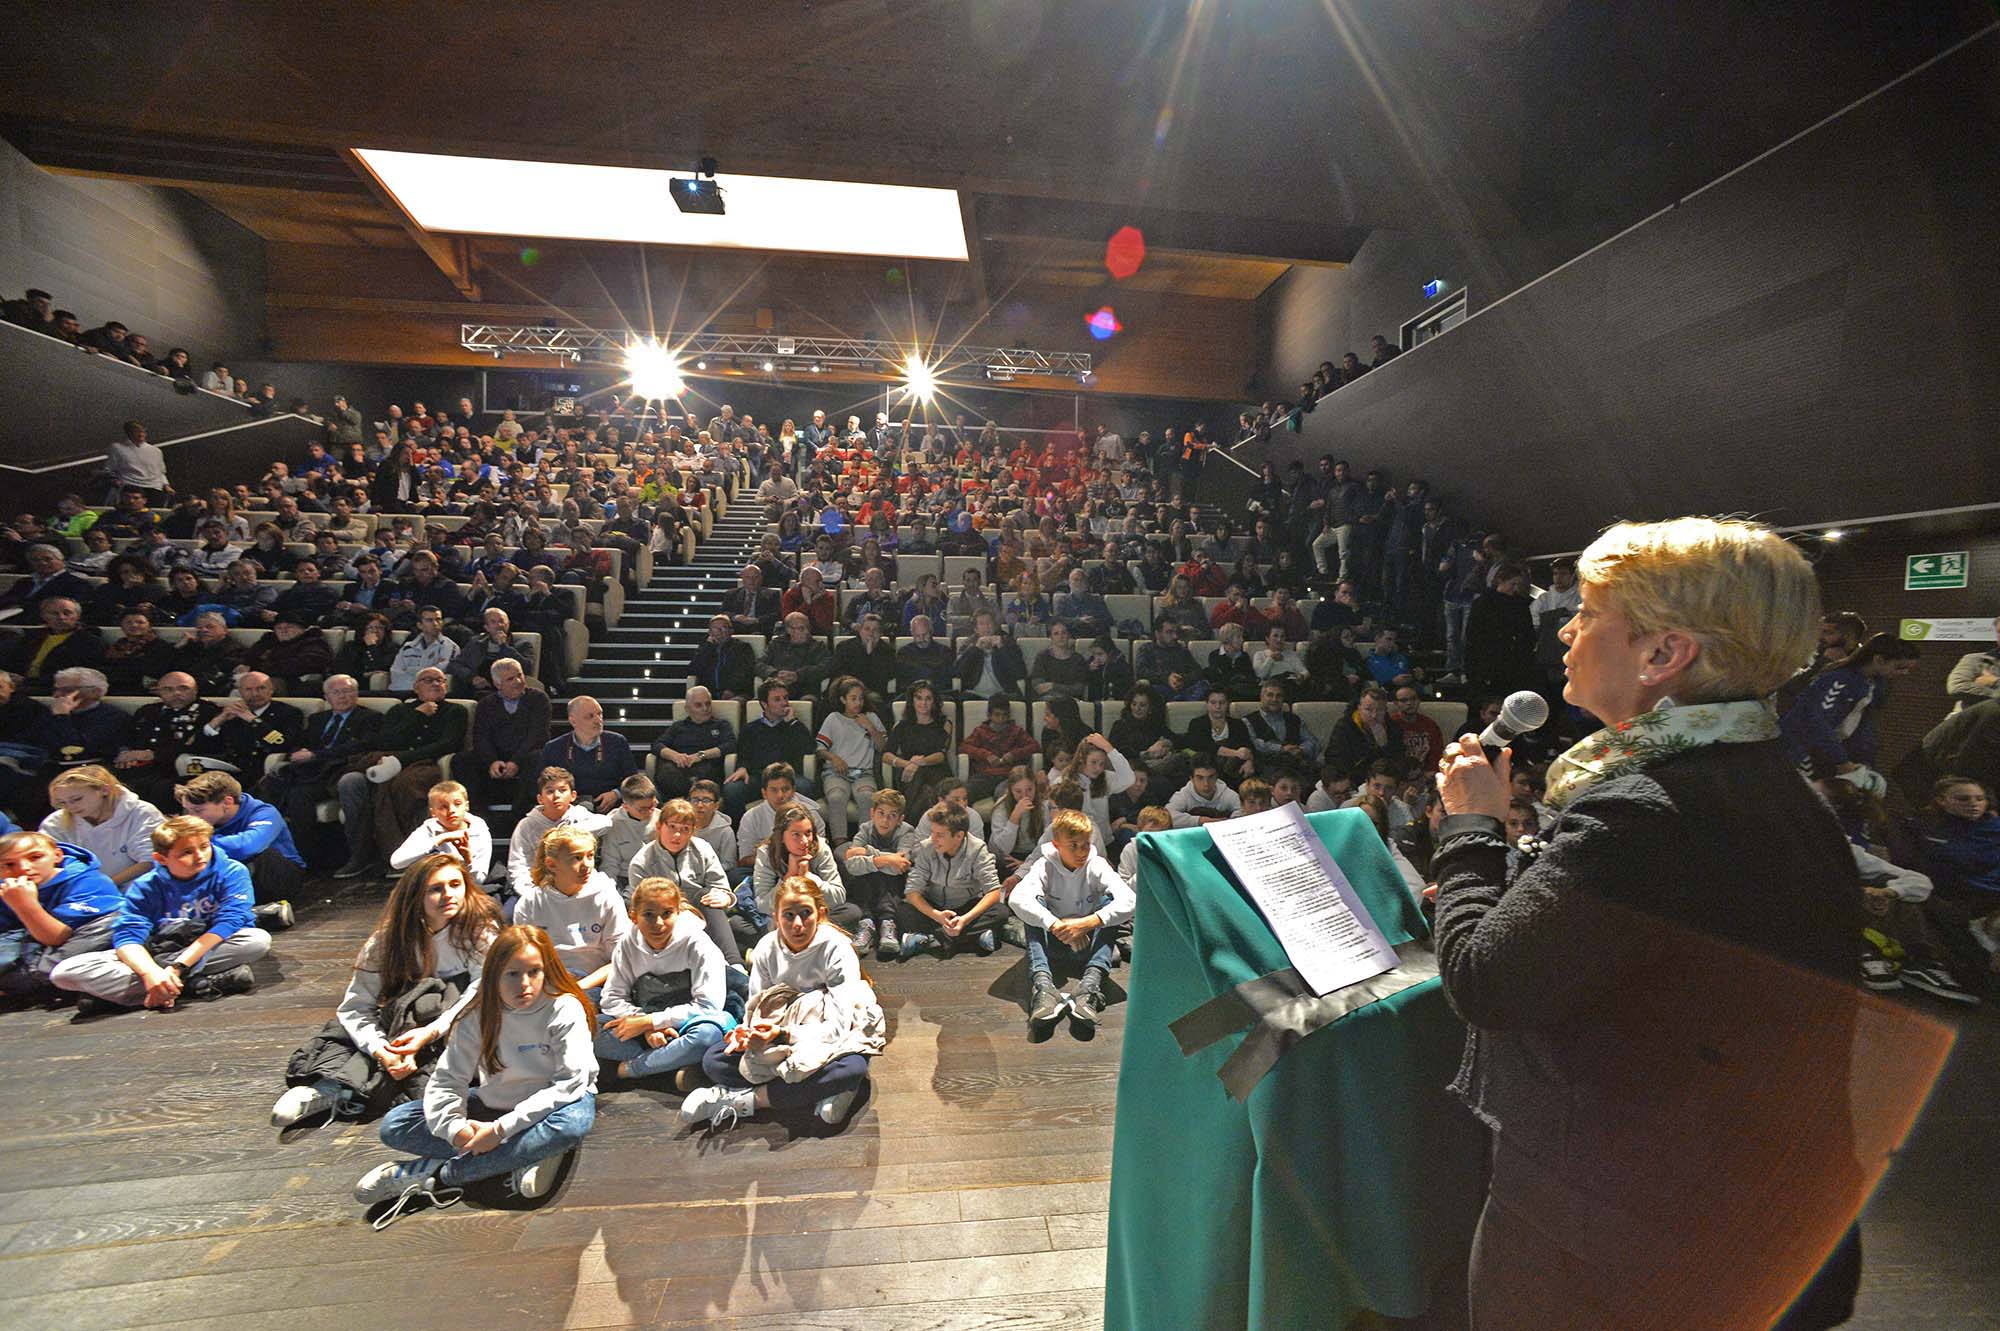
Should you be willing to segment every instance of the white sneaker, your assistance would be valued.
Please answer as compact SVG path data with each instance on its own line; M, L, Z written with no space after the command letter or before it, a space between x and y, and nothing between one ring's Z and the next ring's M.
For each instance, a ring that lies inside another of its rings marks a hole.
M514 1192L523 1199L532 1200L545 1196L553 1187L560 1173L563 1162L570 1153L566 1151L536 1161L527 1166L514 1170L510 1180Z
M741 1119L751 1117L755 1111L755 1093L751 1088L732 1089L715 1086L703 1086L689 1092L679 1111L681 1123L687 1127L714 1121L719 1128L726 1128Z
M858 1094L858 1088L831 1095L822 1099L815 1106L814 1114L823 1122L831 1126L837 1126L844 1122L851 1111Z
M355 1186L354 1195L357 1201L366 1206L399 1197L409 1188L433 1179L443 1167L444 1160L432 1158L420 1158L388 1162L379 1165L362 1176Z
M335 1105L334 1098L316 1086L305 1085L290 1087L274 1105L271 1116L273 1125L280 1128L289 1128L308 1118L321 1114L330 1114Z

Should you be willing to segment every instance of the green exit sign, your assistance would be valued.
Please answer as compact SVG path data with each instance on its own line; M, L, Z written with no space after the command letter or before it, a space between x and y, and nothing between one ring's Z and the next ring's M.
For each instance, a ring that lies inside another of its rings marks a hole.
M1967 551L1957 551L1907 556L1906 562L1905 590L1921 590L1962 589L1968 587L1969 557Z

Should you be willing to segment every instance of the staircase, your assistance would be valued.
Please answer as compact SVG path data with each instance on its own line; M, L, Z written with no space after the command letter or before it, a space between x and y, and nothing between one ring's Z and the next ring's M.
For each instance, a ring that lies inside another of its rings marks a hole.
M605 710L607 727L624 735L636 752L650 749L656 736L671 723L673 704L684 696L688 667L726 593L738 583L742 567L749 561L769 526L747 485L698 546L691 564L680 566L656 566L651 583L628 596L616 627L592 638L588 656L570 688L596 697ZM554 728L563 729L559 716Z

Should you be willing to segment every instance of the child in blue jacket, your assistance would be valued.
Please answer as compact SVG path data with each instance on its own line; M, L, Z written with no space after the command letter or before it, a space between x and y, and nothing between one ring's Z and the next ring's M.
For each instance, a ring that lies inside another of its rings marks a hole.
M212 846L212 828L201 818L185 815L164 820L152 833L155 868L131 882L111 934L112 951L71 957L55 967L49 978L54 987L84 995L83 1005L168 1008L181 998L207 998L248 991L255 985L250 966L269 952L270 935L253 924L253 892L249 870Z
M295 919L289 899L303 888L306 864L296 846L289 826L279 808L246 793L234 775L218 771L206 771L176 786L175 793L185 813L201 818L213 828L213 848L249 870L256 902L254 922L271 931L289 928Z
M48 975L58 964L72 957L108 949L123 900L119 888L100 868L89 850L59 842L42 832L13 830L0 836L0 991L15 997L44 997L53 992Z

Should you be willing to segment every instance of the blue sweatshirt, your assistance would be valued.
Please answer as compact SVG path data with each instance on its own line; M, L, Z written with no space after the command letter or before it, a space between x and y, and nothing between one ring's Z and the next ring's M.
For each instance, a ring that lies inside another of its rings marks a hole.
M1845 666L1832 669L1813 680L1781 718L1781 728L1788 755L1799 764L1809 760L1830 770L1847 761L1872 767L1876 751L1876 722L1885 692L1884 681L1869 679L1859 671ZM1839 730L1856 707L1866 707L1853 732L1843 738Z
M289 826L280 812L273 806L245 792L239 796L239 809L236 815L214 829L212 844L231 858L246 865L265 850L275 846L285 858L302 868L307 864L296 848Z
M121 909L122 897L119 887L99 869L96 857L87 849L59 842L63 860L54 876L38 888L39 904L55 919L73 929L82 923ZM0 903L0 933L25 928L10 908Z
M1975 822L1945 815L1927 821L1923 829L1921 850L1924 870L1945 892L1959 891L1979 894L1972 898L1978 911L1990 910L2000 899L2000 813L1990 812Z
M249 870L217 849L208 867L190 880L175 878L161 864L134 880L127 888L120 917L113 929L112 946L144 945L163 924L195 919L224 941L253 924L254 895Z

